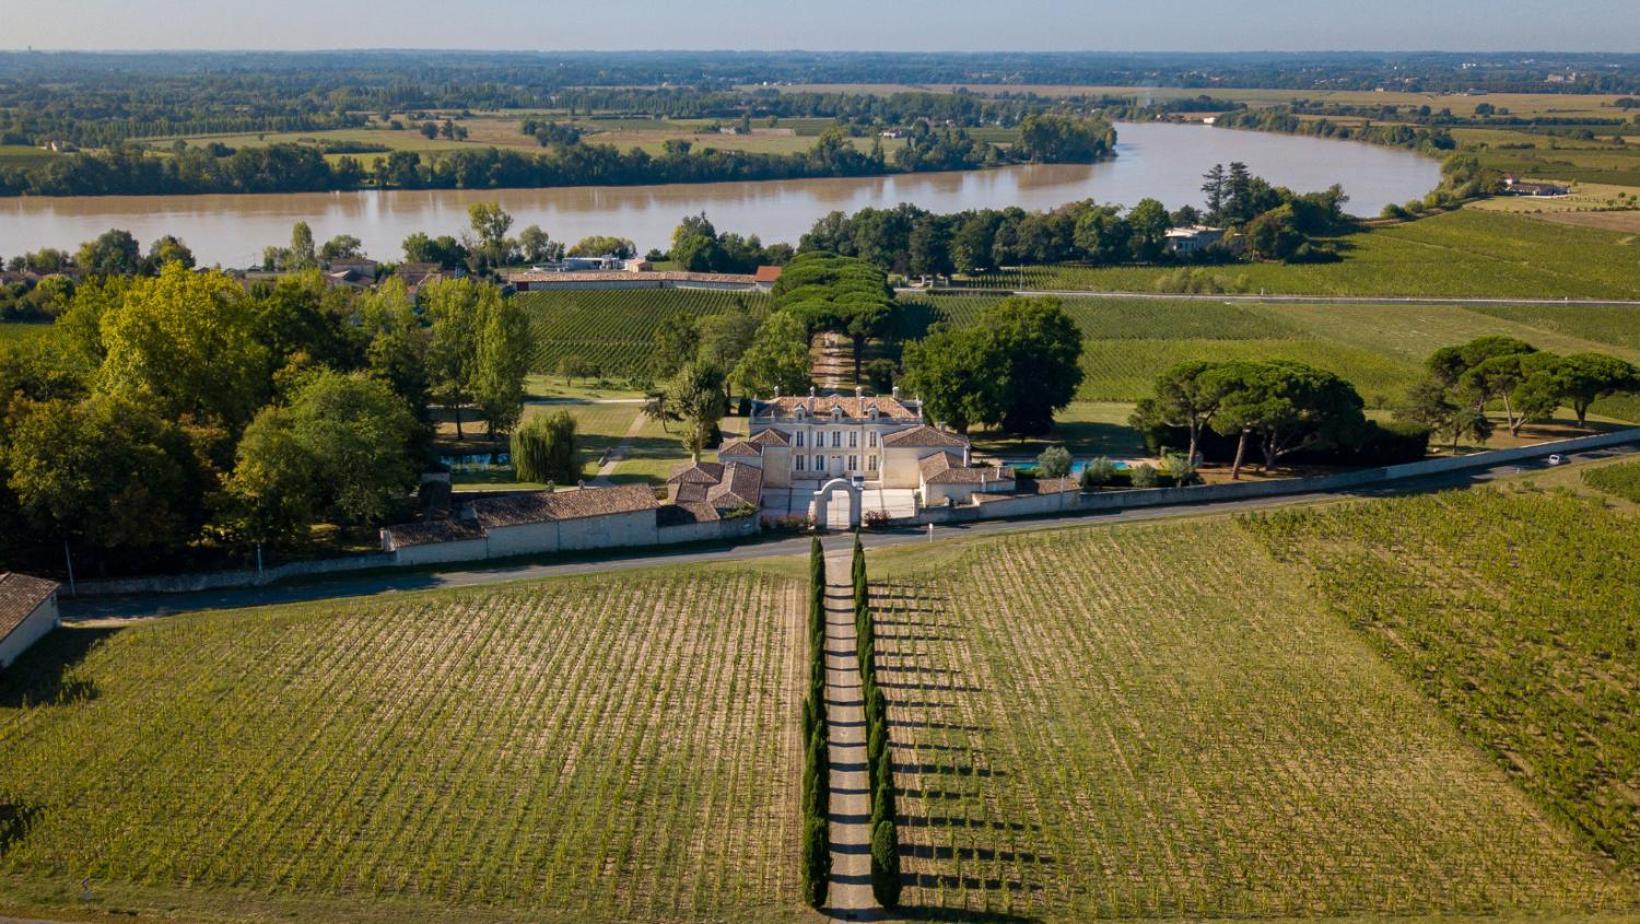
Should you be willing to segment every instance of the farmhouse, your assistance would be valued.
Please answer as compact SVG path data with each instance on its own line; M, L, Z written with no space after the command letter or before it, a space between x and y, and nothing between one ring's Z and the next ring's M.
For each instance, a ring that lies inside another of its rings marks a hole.
M15 573L0 572L0 669L10 666L24 651L59 624L57 601L58 583Z
M1225 234L1224 229L1200 225L1169 229L1166 233L1166 246L1172 252L1179 254L1189 254L1199 252L1222 241Z
M1538 197L1558 197L1570 195L1570 188L1556 183L1524 180L1515 175L1511 174L1505 177L1503 183L1505 194L1521 196Z
M759 285L752 274L731 274L654 271L631 272L623 270L561 272L554 270L533 269L505 274L505 280L519 292L532 291L602 289L695 289L741 291L755 291Z

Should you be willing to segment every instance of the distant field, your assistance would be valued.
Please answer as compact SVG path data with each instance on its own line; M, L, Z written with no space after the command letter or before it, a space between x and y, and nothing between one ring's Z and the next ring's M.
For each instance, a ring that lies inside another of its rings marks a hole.
M51 328L49 324L13 322L0 322L0 342L11 340L20 340L41 335Z
M797 900L798 705L802 647L798 585L766 574L693 568L686 574L639 573L518 585L501 590L434 593L182 616L120 628L62 629L0 683L0 913L112 914L194 920L758 921L794 918ZM81 878L89 878L95 901L80 902Z
M1206 270L1228 284L1244 276L1252 291L1279 294L1555 298L1568 297L1640 299L1640 236L1596 229L1554 225L1515 215L1466 209L1340 238L1343 259L1333 263L1236 265ZM1050 266L987 274L970 280L973 284L1012 289L1069 289L1151 291L1171 269L1153 267L1094 267Z
M1361 915L1492 914L1634 908L1635 887L1457 732L1446 715L1301 582L1302 569L1278 565L1233 521L1215 518L1179 524L1028 534L967 545L956 552L881 553L873 567L880 670L890 703L907 904L916 918L1000 921ZM1534 561L1518 583L1555 574L1553 563ZM1613 561L1611 542L1576 545ZM1615 744L1624 740L1616 729L1595 733Z
M668 317L681 316L695 318L734 310L739 302L754 311L766 310L770 297L760 293L647 289L639 290L597 290L522 293L515 297L529 312L535 345L532 371L549 375L556 372L561 359L573 355L598 365L602 376L615 379L643 375L653 346L656 328Z
M1630 462L1621 464L1607 465L1586 470L1582 476L1584 483L1611 496L1620 498L1634 504L1640 504L1640 462Z
M1195 359L1295 359L1332 371L1352 381L1368 400L1382 405L1396 401L1421 374L1423 360L1436 348L1492 333L1519 337L1544 350L1561 353L1604 352L1640 364L1640 311L1618 308L1555 307L1472 309L1455 306L1238 304L1201 301L1128 300L1094 297L1065 297L1061 302L1083 332L1085 379L1078 398L1095 401L1132 401L1151 393L1154 376L1172 363ZM960 325L972 323L984 306L995 302L998 296L909 296L903 333L916 334L938 320Z
M60 156L59 154L36 147L27 145L0 145L0 166L15 167L33 167Z
M1557 817L1632 874L1640 870L1640 736L1640 625L1640 586L1634 519L1570 494L1519 489L1450 492L1358 505L1318 508L1253 517L1249 527L1279 559L1307 567L1312 590L1341 620L1359 629L1403 677L1453 716L1459 729Z

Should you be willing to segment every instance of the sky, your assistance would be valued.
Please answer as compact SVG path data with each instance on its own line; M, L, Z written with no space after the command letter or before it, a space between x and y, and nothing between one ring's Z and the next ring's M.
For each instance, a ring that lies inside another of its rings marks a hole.
M518 50L735 49L875 50L1111 50L1257 51L1262 50L1640 51L1640 0L1080 0L634 0L624 3L552 0L165 0L0 0L0 48L108 50L414 48Z

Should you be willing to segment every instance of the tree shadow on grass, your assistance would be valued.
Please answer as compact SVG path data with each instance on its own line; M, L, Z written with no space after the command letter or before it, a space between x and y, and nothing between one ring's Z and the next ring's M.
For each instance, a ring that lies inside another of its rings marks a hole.
M13 846L21 842L43 813L43 808L37 804L24 802L8 802L0 801L0 857L4 857Z
M95 699L99 694L96 684L88 679L69 676L73 670L99 643L121 630L115 627L80 628L63 626L49 633L0 674L0 708L19 708L44 705L66 705Z

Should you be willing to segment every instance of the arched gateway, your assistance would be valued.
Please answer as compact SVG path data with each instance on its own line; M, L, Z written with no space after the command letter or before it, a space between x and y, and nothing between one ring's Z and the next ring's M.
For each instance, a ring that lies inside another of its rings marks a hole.
M847 479L838 478L828 482L815 492L809 508L810 517L817 528L826 529L834 527L828 521L828 517L832 493L839 489L846 491L849 498L849 517L848 528L855 529L861 525L861 515L862 502L860 490Z

